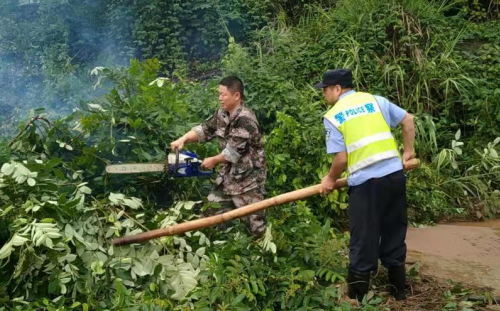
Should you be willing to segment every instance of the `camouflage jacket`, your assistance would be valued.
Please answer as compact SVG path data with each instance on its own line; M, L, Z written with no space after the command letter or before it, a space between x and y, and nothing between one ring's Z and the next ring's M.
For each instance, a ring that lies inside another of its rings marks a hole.
M215 188L222 184L224 193L228 195L238 195L257 188L264 190L264 186L266 178L266 166L264 149L257 119L254 113L243 104L231 117L228 112L223 109L219 109L214 115L201 124L192 129L197 133L200 142L209 141L218 137L220 148L225 158L229 163L219 165L219 171L215 183Z

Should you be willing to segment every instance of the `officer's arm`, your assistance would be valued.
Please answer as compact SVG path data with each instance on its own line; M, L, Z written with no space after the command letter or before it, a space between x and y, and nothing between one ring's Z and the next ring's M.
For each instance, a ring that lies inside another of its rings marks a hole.
M346 150L341 152L338 152L335 156L329 172L321 181L321 187L320 194L326 194L334 190L336 181L340 176L345 169L347 165L347 154Z
M403 154L403 163L415 157L414 150L415 129L414 124L414 118L411 114L407 113L401 122L403 134L404 153Z
M336 154L335 156L329 172L328 176L331 180L335 181L339 178L342 173L346 168L347 164L347 153L348 152L344 151Z

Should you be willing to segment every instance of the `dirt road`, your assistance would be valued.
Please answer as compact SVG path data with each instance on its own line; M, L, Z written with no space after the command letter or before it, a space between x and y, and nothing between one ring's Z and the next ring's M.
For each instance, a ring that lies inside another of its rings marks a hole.
M494 295L500 295L500 220L485 222L450 224L424 228L411 228L407 235L407 242L409 253L409 261L420 261L425 271L438 277L477 286L494 288Z

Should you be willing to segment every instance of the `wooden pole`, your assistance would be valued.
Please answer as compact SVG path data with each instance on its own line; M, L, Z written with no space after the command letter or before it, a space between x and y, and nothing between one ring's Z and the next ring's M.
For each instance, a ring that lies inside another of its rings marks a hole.
M114 239L110 242L114 245L125 245L133 243L139 243L165 236L170 236L219 224L238 218L275 206L281 205L287 203L304 199L314 195L320 194L321 188L321 184L312 186L283 194L224 213L178 224L162 229L158 229L130 236L128 236ZM405 166L405 170L410 170L416 168L419 164L418 159L411 159ZM334 189L342 188L347 186L347 181L345 177L336 181Z

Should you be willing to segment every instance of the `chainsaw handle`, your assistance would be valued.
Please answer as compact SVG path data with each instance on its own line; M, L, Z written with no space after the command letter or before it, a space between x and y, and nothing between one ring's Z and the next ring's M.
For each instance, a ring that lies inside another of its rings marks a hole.
M174 171L172 174L174 177L176 173L177 175L177 171L179 171L179 148L175 147L174 152L175 150L175 158L174 167ZM167 156L167 165L165 165L165 171L169 173L170 173L170 170L168 168L170 164L168 161L168 153Z
M179 161L180 153L178 147L175 147L175 157L174 170L173 175L175 176L177 174L179 167Z
M175 162L173 163L174 165L174 172L172 173L169 168L170 168L170 165L168 153L166 153L165 163L165 167L164 170L166 175L170 175L174 176L177 174L179 167L179 150L177 147L174 149L175 153Z

